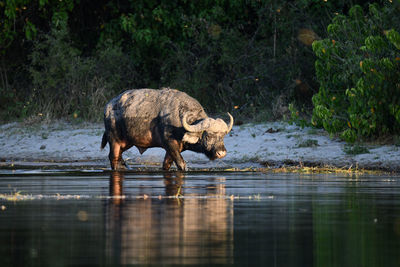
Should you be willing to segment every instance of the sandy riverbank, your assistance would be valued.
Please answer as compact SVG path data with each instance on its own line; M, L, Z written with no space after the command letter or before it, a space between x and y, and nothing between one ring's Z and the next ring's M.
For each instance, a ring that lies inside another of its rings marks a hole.
M378 169L400 171L400 152L399 147L393 145L377 146L366 146L369 152L361 154L352 155L345 152L346 143L339 140L332 139L322 130L307 128L301 129L300 127L282 122L273 122L261 124L247 124L239 126L234 126L232 131L225 139L225 143L228 153L225 158L210 162L204 155L187 151L182 153L190 168L201 167L214 167L218 168L276 166L295 164L304 164L310 166L322 166L327 165L336 167ZM64 122L53 122L55 123L29 125L22 123L12 123L0 125L0 166L9 166L13 164L29 166L40 166L48 164L75 164L79 166L79 162L98 167L109 168L108 157L108 145L105 150L100 150L100 146L103 129L103 124L72 124ZM160 166L164 156L164 150L156 148L149 149L141 156L135 147L124 153L124 157L132 167L141 165L152 166Z

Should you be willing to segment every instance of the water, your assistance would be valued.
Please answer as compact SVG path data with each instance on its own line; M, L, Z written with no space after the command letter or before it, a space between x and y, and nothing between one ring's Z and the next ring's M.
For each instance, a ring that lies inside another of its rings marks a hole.
M20 170L15 172L3 171L0 175L0 257L0 266L54 266L91 265L110 266L124 264L153 265L186 264L200 265L323 266L400 266L400 177L386 176L313 175L229 172L157 173L126 173L95 171L28 171Z

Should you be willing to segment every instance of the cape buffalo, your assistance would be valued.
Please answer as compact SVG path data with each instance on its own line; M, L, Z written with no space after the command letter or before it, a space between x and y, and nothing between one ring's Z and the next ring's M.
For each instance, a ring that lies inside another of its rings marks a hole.
M181 155L182 151L189 150L205 154L211 160L222 158L226 155L226 149L223 140L225 135L231 131L233 124L233 117L228 113L230 119L229 126L221 119L215 119L209 118L198 101L183 92L174 89L164 88L160 90L150 89L139 89L126 91L114 98L105 106L104 117L105 131L103 135L101 146L102 150L108 142L110 147L109 158L112 169L125 169L125 164L122 158L122 153L133 146L136 146L141 154L145 152L147 148L156 147L164 148L166 152L163 164L163 169L168 171L174 161L179 170L186 170L186 164Z

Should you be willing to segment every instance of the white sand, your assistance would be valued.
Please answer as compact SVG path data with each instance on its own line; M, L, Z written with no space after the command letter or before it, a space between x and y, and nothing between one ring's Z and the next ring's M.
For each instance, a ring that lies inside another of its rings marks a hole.
M225 139L225 144L228 151L226 158L214 161L210 161L202 154L187 151L182 154L189 167L220 167L224 168L237 167L259 167L266 163L270 166L279 166L283 164L297 164L301 163L309 165L329 165L339 167L352 167L394 170L400 171L400 152L398 146L367 146L369 153L354 155L349 155L344 152L345 142L331 138L322 130L307 128L302 128L282 122L272 122L263 124L234 126L232 131ZM108 145L104 150L100 150L101 137L104 129L102 124L71 124L63 122L58 122L50 124L38 124L30 126L20 123L8 123L0 126L0 165L20 164L25 165L34 165L42 162L51 163L94 162L98 165L109 169L108 156ZM124 153L124 157L131 166L139 165L160 166L165 153L163 149L155 148L148 149L142 156L135 147L134 147Z

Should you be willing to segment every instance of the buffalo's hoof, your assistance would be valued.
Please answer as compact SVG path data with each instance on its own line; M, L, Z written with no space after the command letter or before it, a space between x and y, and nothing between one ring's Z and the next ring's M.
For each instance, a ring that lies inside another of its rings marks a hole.
M186 171L187 169L186 164L181 164L183 165L178 165L177 167L179 171Z
M130 169L128 165L123 161L122 162L120 161L114 164L112 164L112 170L125 170Z
M120 164L126 171L126 169L129 170L131 169L128 164L127 164L125 160L121 160Z

